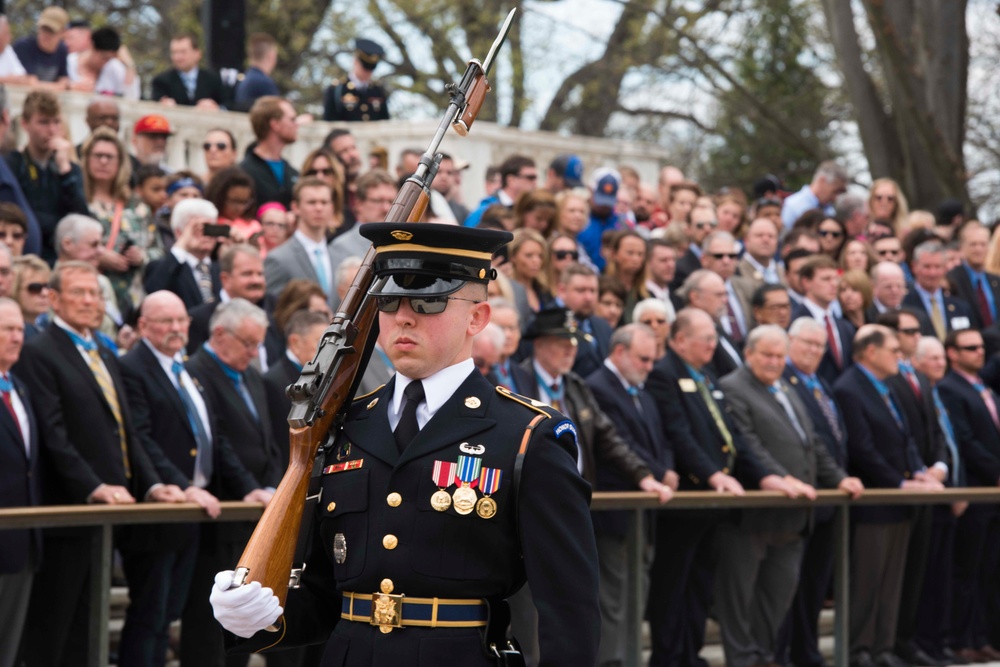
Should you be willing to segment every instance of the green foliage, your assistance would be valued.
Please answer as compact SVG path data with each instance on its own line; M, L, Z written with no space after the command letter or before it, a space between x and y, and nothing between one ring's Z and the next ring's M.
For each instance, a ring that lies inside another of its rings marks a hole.
M813 3L800 0L760 0L756 9L756 18L749 20L742 41L733 54L732 71L741 88L721 92L716 99L717 111L713 135L700 176L702 184L711 189L737 184L749 184L767 172L781 175L789 189L796 189L808 181L819 162L834 156L831 145L835 132L836 110L831 101L835 94L821 81L816 72L817 65L808 31L809 14L815 10ZM763 108L747 104L747 94L765 103Z

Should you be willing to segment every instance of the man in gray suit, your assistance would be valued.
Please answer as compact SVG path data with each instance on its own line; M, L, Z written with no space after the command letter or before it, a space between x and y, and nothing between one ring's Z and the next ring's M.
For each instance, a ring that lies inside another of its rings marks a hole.
M715 579L716 610L728 667L750 667L755 664L773 664L778 630L789 609L797 586L805 536L812 524L810 509L745 510L737 522L723 526L718 535L718 567ZM750 332L745 350L745 365L719 381L732 408L733 416L746 443L767 468L777 471L802 496L814 500L816 483L859 497L864 490L861 481L845 474L816 435L805 406L782 378L789 342L786 332L777 325L763 325Z
M318 283L326 295L332 308L335 302L333 282L334 276L334 266L326 240L326 233L333 220L332 190L326 182L316 178L304 178L297 183L293 192L292 210L297 214L298 224L295 233L284 243L267 254L264 266L268 294L277 299L288 282L294 279L304 279Z

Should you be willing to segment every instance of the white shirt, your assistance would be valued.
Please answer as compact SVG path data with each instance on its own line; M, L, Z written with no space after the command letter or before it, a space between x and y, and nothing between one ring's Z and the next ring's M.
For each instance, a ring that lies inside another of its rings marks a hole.
M116 58L106 63L102 68L95 82L93 93L100 95L120 96L129 99L139 99L140 79L136 76L131 84L127 83L128 70L125 64ZM79 64L79 53L75 52L69 54L67 58L67 73L70 80L74 82L80 81Z
M813 302L808 298L803 298L802 303L809 311L812 317L825 327L827 315L830 317L832 331L836 340L837 348L843 356L844 347L840 337L840 333L835 321L836 315L833 310L832 306L825 310L817 304Z
M203 261L211 267L211 258L207 257L203 260L198 259L185 250L175 245L171 247L171 252L180 264L187 264L193 270L197 270L198 265Z
M416 413L418 426L422 429L475 369L473 359L469 358L441 370L428 377L421 380L425 394L425 399L418 407ZM405 399L404 390L414 380L397 372L393 396L387 409L387 415L391 430L395 431L402 416L402 409Z
M732 336L735 328L738 328L741 335L745 337L747 330L746 322L741 303L736 294L730 280L725 280L725 286L727 293L727 299L734 315L736 322L733 322L731 318L727 315L723 316L722 321L727 333Z
M322 263L326 276L327 280L329 284L320 286L328 295L334 290L333 281L334 280L333 269L330 259L330 253L325 239L318 242L313 240L307 236L300 230L296 230L293 236L303 247L309 257L311 265L315 270L317 261Z
M776 263L772 257L766 267L759 263L750 253L745 253L744 257L751 266L761 274L761 278L768 284L780 284L780 279Z
M10 44L0 53L0 77L15 76L23 76L28 74Z

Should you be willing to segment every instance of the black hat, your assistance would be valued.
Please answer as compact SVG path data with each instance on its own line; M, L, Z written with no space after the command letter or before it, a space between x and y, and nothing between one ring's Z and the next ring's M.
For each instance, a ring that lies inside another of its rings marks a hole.
M783 182L776 176L772 174L767 174L755 182L753 188L755 199L764 198L769 192L773 192L779 198L783 198L789 194L784 188Z
M950 225L955 217L960 215L964 215L964 207L961 201L957 199L944 199L938 206L936 224L942 226Z
M575 315L571 310L560 307L554 307L539 311L524 333L523 338L527 340L532 340L540 337L551 336L567 338L577 341L589 337L579 327Z
M356 54L364 68L370 71L374 69L384 55L384 49L377 43L371 40L362 38L356 38L355 43Z
M511 232L462 227L454 225L427 223L367 223L359 226L359 233L372 242L376 250L374 265L376 281L369 293L377 296L399 294L429 296L448 295L458 290L468 281L486 284L497 275L491 264L494 253L513 239Z

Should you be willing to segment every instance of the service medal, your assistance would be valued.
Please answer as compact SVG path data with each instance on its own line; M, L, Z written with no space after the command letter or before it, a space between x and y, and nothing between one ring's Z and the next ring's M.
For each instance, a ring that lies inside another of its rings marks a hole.
M453 499L455 511L462 515L467 515L472 512L476 504L477 495L474 489L463 483L453 494Z
M453 499L455 511L463 515L469 515L473 510L477 500L477 494L473 487L478 485L482 464L482 460L476 457L460 455L457 464L458 468L457 479L459 486L453 494Z
M475 508L477 513L481 518L488 519L492 518L497 512L497 504L490 496L498 490L502 475L502 469L486 468L482 468L479 479L479 489L485 495L476 504Z
M487 496L483 496L476 504L475 508L477 513L481 518L488 519L492 518L497 513L497 504L493 499Z
M451 505L452 500L448 492L442 489L440 489L431 496L430 502L433 509L440 512L444 512L448 510Z
M447 462L435 460L432 474L432 478L434 482L439 488L431 497L430 502L433 509L440 512L447 511L451 504L451 497L446 490L453 482L456 476L457 466L456 462Z

